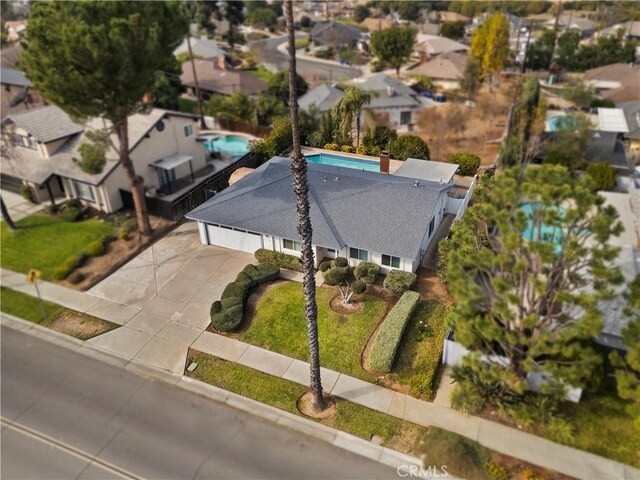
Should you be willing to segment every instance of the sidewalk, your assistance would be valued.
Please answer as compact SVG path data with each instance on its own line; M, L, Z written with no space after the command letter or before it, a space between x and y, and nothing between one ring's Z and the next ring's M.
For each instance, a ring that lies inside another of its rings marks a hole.
M476 417L468 416L439 404L427 402L322 367L321 372L325 391L368 408L423 426L435 426L467 437L490 449L576 478L595 479L613 478L628 479L640 479L640 470L599 456L559 444L500 424ZM141 332L126 324L119 328L89 340L88 344L117 354L129 360L182 375L185 366L187 350L191 348L306 386L309 380L309 367L308 363L233 339L165 319L161 328L154 334ZM98 304L104 301L85 292L79 292L41 281L40 288L43 298L82 312L100 316ZM32 285L27 284L22 274L2 270L2 285L30 294L35 293ZM118 312L123 308L131 308L112 303L107 310ZM150 324L158 319L148 318Z

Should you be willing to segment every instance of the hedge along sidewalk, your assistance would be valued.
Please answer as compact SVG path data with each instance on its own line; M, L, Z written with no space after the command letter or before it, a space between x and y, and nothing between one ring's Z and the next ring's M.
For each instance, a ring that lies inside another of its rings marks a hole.
M494 451L577 478L610 478L633 479L640 478L640 470L599 456L559 444L509 427L476 417L465 415L457 411L427 402L330 370L321 368L324 389L334 395L364 406L422 426L435 426L467 437ZM307 386L309 379L309 364L305 362L209 332L205 332L191 344L190 348ZM79 292L41 281L42 298L85 313L100 299L84 292ZM2 285L33 295L35 291L32 285L26 283L23 275L2 269ZM86 342L86 347L99 352L104 351Z
M326 392L360 405L423 426L435 426L467 437L490 449L557 472L577 478L610 478L633 479L640 478L640 470L593 454L569 447L493 422L478 417L468 416L454 410L417 399L325 368L321 368L323 386ZM189 347L196 350L281 378L309 386L309 364L277 353L209 332L205 332Z

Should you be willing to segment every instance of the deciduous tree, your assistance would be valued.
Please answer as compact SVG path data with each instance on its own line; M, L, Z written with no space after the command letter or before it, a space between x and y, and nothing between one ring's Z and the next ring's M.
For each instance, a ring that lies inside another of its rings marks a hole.
M371 38L371 47L374 54L377 55L380 61L391 66L396 69L396 72L399 77L399 71L402 65L409 60L413 47L416 35L416 31L409 27L392 27L387 29L373 32Z
M441 24L440 31L440 35L447 38L456 39L460 39L464 37L465 31L465 23L460 21L456 21L452 22L445 22Z
M227 42L233 50L237 37L237 30L244 20L244 16L243 12L244 8L244 1L235 0L226 2L225 9L225 18L229 23L229 31L227 37Z
M491 85L495 78L496 74L502 70L508 57L509 49L509 36L510 28L508 20L501 12L497 12L483 23L474 33L471 40L471 53L470 57L479 65L481 74L481 79L488 79Z
M110 123L117 136L119 157L130 183L136 212L138 228L141 234L149 235L151 230L145 202L143 178L137 175L129 154L130 150L128 120L130 116L144 110L143 97L152 90L158 71L164 71L170 62L174 62L173 52L188 32L188 22L176 2L118 2L35 2L31 7L21 66L40 94L49 102L58 106L74 118L82 120L92 117L102 117Z

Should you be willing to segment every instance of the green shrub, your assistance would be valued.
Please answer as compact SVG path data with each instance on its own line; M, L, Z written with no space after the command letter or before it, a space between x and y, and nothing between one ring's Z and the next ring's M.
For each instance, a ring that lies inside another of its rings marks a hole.
M90 243L86 246L84 250L84 254L89 257L95 257L103 255L105 252L105 245L101 240L97 240Z
M418 305L421 296L416 292L407 291L403 295L384 320L376 337L372 346L369 356L369 363L372 368L381 372L390 372L401 340L407 323Z
M593 108L615 108L615 104L613 101L605 99L592 99L590 107Z
M212 303L210 310L210 316L212 316L222 311L222 306L221 301L217 300Z
M346 258L342 257L336 257L334 261L335 266L340 267L347 267L348 265L348 261Z
M117 236L114 232L103 235L100 239L100 241L105 245L114 240L118 237Z
M400 297L415 284L417 277L414 273L397 270L391 270L386 276L383 283L383 288L398 298Z
M456 173L463 176L472 176L476 174L481 162L480 156L470 153L456 153L448 156L448 162L454 164L458 164L459 167Z
M371 262L367 262L363 261L356 266L354 270L354 275L357 279L362 281L367 284L371 284L375 282L377 276L380 270L380 266L376 264Z
M363 138L363 146L371 152L371 148L377 148L380 150L384 150L388 149L390 143L398 138L397 132L389 127L377 125L366 132Z
M489 480L509 480L509 476L507 471L503 466L496 462L488 461L485 466L485 467Z
M79 209L83 206L82 205L80 200L76 198L71 198L64 203L64 207L62 208L75 208Z
M44 209L45 213L46 213L49 215L56 215L58 211L58 206L52 204L48 204Z
M68 277L71 272L71 269L70 269L64 265L61 265L54 270L53 274L53 278L56 280L63 280Z
M123 230L119 230L117 235L119 239L123 240L127 240L129 238L129 234L127 231Z
M611 190L616 184L616 170L607 163L604 162L594 164L590 164L587 168L585 173L592 178L595 183L595 189L599 191L603 191Z
M278 267L301 272L303 271L303 267L299 258L291 255L264 249L260 249L255 252L255 257L260 264L267 264L274 265Z
M478 390L472 385L465 383L457 383L452 392L450 398L452 407L466 414L471 415L475 414L483 410L486 404L486 400Z
M247 274L254 282L256 284L264 283L276 280L280 277L280 269L278 266L271 264L264 264L257 266L249 264L243 269L243 273Z
M331 265L330 261L322 261L319 266L319 270L322 272L326 272L331 266Z
M341 284L345 280L347 272L347 268L336 266L323 273L324 281L325 284L332 286Z
M84 255L73 255L69 257L63 262L63 266L67 267L70 271L80 266L84 260Z
M389 147L389 153L391 158L404 161L408 158L413 158L425 160L430 160L430 151L427 143L418 136L410 135L405 135L391 141Z
M362 145L358 147L356 153L360 155L368 155L368 148L363 145Z
M486 478L485 465L489 455L487 451L476 442L460 435L433 427L429 427L428 431L420 442L418 448L425 465L447 465L449 474L459 478L478 479Z
M345 153L353 153L353 147L350 145L342 145L339 150Z
M323 148L326 150L338 151L340 147L339 146L338 144L334 143L327 143L329 144L325 144Z
M232 297L239 297L244 299L248 296L248 292L249 288L246 284L234 281L228 284L225 288L221 296L221 299Z
M220 308L221 311L238 305L242 305L244 300L240 297L229 297L224 299L220 300L221 310Z
M79 209L74 207L68 207L63 210L63 211L61 216L63 220L70 222L74 222L80 219L81 213Z
M247 290L248 290L254 286L255 286L256 282L248 275L242 271L240 272L239 272L235 280L236 285L237 284L241 284L245 286Z
M224 309L218 313L211 315L211 324L219 331L228 332L235 330L241 325L243 318L243 305L237 305L228 309Z
M75 271L71 273L67 276L67 281L73 284L77 284L84 280L85 276L81 272Z
M125 220L121 223L120 228L122 231L126 231L128 233L132 233L136 231L137 229L137 221L134 217L129 219Z
M31 186L25 183L22 183L20 187L20 192L23 197L24 198L28 201L33 204L36 204L35 192Z
M364 293L367 287L366 283L362 281L359 280L355 280L351 285L351 290L356 294L360 294Z

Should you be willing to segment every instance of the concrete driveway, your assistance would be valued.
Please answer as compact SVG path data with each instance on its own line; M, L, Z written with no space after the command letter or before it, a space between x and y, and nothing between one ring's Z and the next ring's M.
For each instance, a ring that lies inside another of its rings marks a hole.
M219 298L223 290L248 263L257 263L253 255L223 248L202 245L199 240L197 224L189 221L155 243L125 265L91 289L86 293L103 299L86 312L124 325L122 327L94 338L90 341L110 351L176 372L183 371L187 348L210 324L209 312L211 303Z

